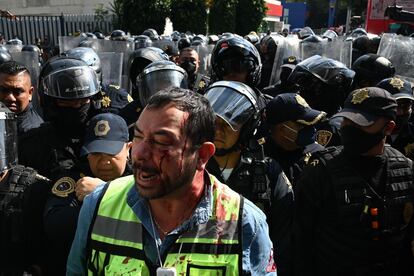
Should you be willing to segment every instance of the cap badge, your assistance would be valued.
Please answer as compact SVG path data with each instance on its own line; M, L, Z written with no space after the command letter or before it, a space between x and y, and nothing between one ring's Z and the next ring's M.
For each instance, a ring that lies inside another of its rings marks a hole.
M75 188L75 183L76 183L74 179L70 177L63 177L56 181L52 188L52 193L60 197L67 197L70 193L74 192Z
M401 87L402 89L404 85L404 81L398 78L392 78L390 81L390 85L399 90L401 90Z
M298 104L306 108L310 108L310 107L304 98L299 95L296 95L295 98Z
M103 97L101 103L102 101L102 106L105 107L109 107L111 103L111 99L107 96L105 96Z
M205 88L206 84L204 80L200 80L198 88L199 87L201 89Z
M333 133L329 131L325 130L318 130L316 134L316 142L321 145L324 146L326 146L330 141L333 135Z
M289 56L288 59L289 64L290 63L294 63L296 61L296 57L294 56Z
M98 121L94 129L94 131L95 135L99 137L100 136L106 136L110 129L109 124L109 122L105 120L100 120L102 121Z
M369 98L369 90L366 88L362 88L364 89L359 89L353 94L351 102L354 104L359 104L361 103L368 98Z

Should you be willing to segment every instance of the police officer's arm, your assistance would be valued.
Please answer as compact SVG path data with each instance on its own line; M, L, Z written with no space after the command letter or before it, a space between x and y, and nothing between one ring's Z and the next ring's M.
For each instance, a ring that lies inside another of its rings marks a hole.
M67 275L86 275L86 255L88 236L89 227L94 213L97 202L103 189L106 185L101 185L96 188L96 190L85 198L84 202L80 211L76 233L72 245L70 253L68 258L67 265Z
M300 178L294 188L295 196L294 218L293 227L293 243L294 265L295 275L314 275L312 269L314 265L313 259L315 246L315 239L314 232L318 224L321 223L320 216L326 197L334 197L333 192L329 187L329 176L326 171L324 165L315 160L311 160L308 165L304 170Z
M273 249L272 243L269 237L268 226L266 222L266 218L262 211L251 202L245 198L243 216L243 236L242 240L243 250L243 272L247 274L250 272L253 275L276 275L276 266L273 260Z

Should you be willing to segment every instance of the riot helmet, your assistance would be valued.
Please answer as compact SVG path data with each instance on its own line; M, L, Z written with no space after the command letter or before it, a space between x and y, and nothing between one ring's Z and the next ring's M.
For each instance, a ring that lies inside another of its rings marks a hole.
M215 45L211 57L212 70L215 78L222 80L227 75L234 73L247 72L247 78L245 83L253 87L257 86L260 81L261 69L262 65L260 55L255 46L246 40L240 37L233 36L233 37L222 39Z
M183 49L191 46L191 40L187 37L185 38L181 38L178 42L178 50L181 51Z
M152 40L155 41L153 40L158 40L159 38L159 36L156 30L151 28L150 29L146 29L142 34L142 35L146 35L147 36Z
M99 93L100 88L95 71L82 60L68 57L56 57L48 61L41 70L39 87L41 98L45 119L57 128L60 133L68 137L79 139L83 136L84 129L89 115L91 104L91 98Z
M250 33L243 38L247 40L254 45L255 43L259 42L259 36L254 32L252 32Z
M207 37L201 34L200 34L198 35L197 35L193 38L192 43L194 43L196 41L200 41L202 45L208 44L207 43L208 40Z
M299 40L300 39L304 39L310 36L315 35L314 31L309 27L305 27L301 29L300 29L298 33Z
M323 38L317 35L310 35L308 36L302 40L302 42L319 43L323 42L324 40Z
M12 60L12 57L8 51L4 51L0 50L0 65L4 63L8 62Z
M9 40L5 43L8 45L18 45L22 46L23 44L23 43L20 39L16 38L14 38Z
M394 77L395 72L395 68L391 61L384 57L374 54L369 53L362 56L357 59L352 66L352 68L355 72L355 82L356 88L369 87L375 86L378 82L386 78Z
M70 57L77 58L82 60L92 68L96 73L99 82L102 82L102 68L100 59L98 55L92 48L82 47L76 47L65 52L64 55Z
M356 37L354 38L361 36L367 36L368 34L366 30L362 28L357 28L353 30L350 35L352 37Z
M40 48L36 45L25 45L23 46L21 51L24 52L22 51L34 52L38 53L39 57L41 55L41 51Z
M208 38L208 44L210 45L214 45L219 41L219 37L216 35L209 35Z
M225 32L224 34L223 32L220 38L220 39L224 39L234 37L235 35L234 34L229 32Z
M178 31L174 31L171 35L172 41L176 41L178 42L181 37L179 32Z
M219 117L227 123L231 127L233 131L240 131L239 139L234 145L227 149L217 149L215 154L221 156L227 154L233 151L241 149L242 146L247 146L249 140L255 134L260 122L260 112L257 95L253 89L247 85L243 83L232 81L218 81L208 87L204 96L208 99L217 117Z
M129 74L130 80L132 84L132 97L137 100L138 96L138 89L136 86L136 79L138 76L145 68L147 66L153 62L157 61L161 61L163 60L168 61L169 59L168 55L162 50L158 48L154 47L147 47L145 48L141 48L134 51L131 55L129 62Z
M96 41L90 40L82 40L78 45L78 47L84 47L93 49L95 52L99 52L99 46Z
M97 39L97 36L93 33L88 32L84 34L86 35L86 37L93 39Z
M315 55L297 64L295 68L290 75L288 79L289 82L297 85L301 95L312 108L327 112L330 116L337 112L339 108L343 103L351 88L355 72L346 67L343 63L332 59Z
M120 30L115 30L111 32L110 36L110 40L119 41L125 41L129 38L128 37L124 31Z
M9 52L8 48L4 45L2 44L0 44L0 51L2 51Z
M99 32L94 32L95 36L99 39L105 39L105 37L103 33Z
M161 90L168 87L175 87L188 88L187 78L187 74L185 70L174 63L170 61L157 61L148 65L143 71L137 78L136 83L137 88L139 92L139 99L143 107L147 104L149 98L156 93Z
M322 35L322 38L329 39L327 40L331 41L338 37L338 35L335 31L331 30L329 30L325 31Z
M0 140L0 174L14 167L18 163L17 144L17 115L9 110L1 101L0 104Z
M150 47L152 46L152 41L148 36L144 35L140 35L134 38L135 45L135 49Z

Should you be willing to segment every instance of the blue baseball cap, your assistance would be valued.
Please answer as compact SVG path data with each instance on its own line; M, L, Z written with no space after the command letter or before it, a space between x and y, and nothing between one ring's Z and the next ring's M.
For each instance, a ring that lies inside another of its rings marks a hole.
M273 125L288 121L294 121L301 124L306 125L314 125L326 116L326 113L318 110L312 109L307 103L299 94L295 93L284 93L278 95L269 102L266 107L266 122Z
M402 79L397 77L392 77L394 78L388 78L383 80L375 86L386 90L397 100L402 99L408 99L414 101L414 97L412 88L411 83Z
M104 153L112 155L118 154L122 149L129 139L128 127L124 119L117 115L110 113L105 113L94 116L88 123L84 143L80 151L81 157L91 153Z

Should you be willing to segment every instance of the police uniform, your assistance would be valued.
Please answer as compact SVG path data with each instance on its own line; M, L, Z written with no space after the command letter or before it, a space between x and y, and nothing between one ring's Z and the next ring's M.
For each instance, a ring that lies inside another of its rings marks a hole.
M133 101L132 97L128 94L126 90L122 89L118 86L112 85L105 85L101 87L101 92L96 95L93 100L93 108L92 112L91 117L99 113L109 112L111 113L118 114L122 108Z
M32 102L30 102L26 109L22 112L18 114L17 115L18 136L30 130L31 129L39 127L44 121L41 116L37 113L33 106Z
M357 125L345 124L340 128L345 147L332 147L314 154L295 189L295 204L294 241L296 275L356 275L360 276L377 275L389 276L398 274L398 259L404 238L408 235L411 241L414 233L408 233L407 226L412 221L414 197L413 166L412 161L390 146L385 145L382 153L374 155L371 150L380 150L385 137L384 129L377 133L369 133L358 128L372 126L381 118L394 119L396 114L397 103L388 92L382 89L370 87L353 91L344 103L344 109L333 117L343 117ZM358 133L359 138L349 134ZM361 140L367 142L367 145L361 144ZM372 145L374 135L376 140Z

